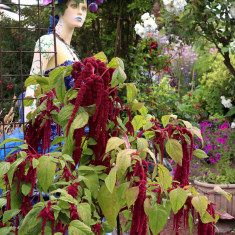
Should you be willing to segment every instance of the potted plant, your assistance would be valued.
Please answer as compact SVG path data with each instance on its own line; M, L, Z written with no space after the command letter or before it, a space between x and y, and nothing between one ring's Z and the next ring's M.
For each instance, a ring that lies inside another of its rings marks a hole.
M204 147L203 149L210 158L202 159L194 164L194 168L197 168L203 175L194 181L196 185L199 192L207 196L212 202L216 203L216 209L226 211L229 215L235 216L235 185L234 154L234 148L235 130L231 128L228 122L219 122L217 118L216 119L206 122L201 123L201 131L204 138ZM231 195L227 200L216 192L217 186L219 186ZM202 147L202 142L199 144L195 144L194 148Z
M139 103L135 100L136 90L134 84L124 84L126 77L124 71L124 64L119 58L115 58L108 63L107 59L103 52L68 67L59 67L51 72L48 77L33 76L28 78L25 83L26 87L37 82L40 86L37 92L37 109L27 115L30 121L25 127L25 143L16 147L7 157L6 161L0 163L0 175L5 186L0 205L4 208L2 215L0 234L54 234L59 235L67 233L72 234L104 234L116 228L119 212L126 216L126 221L122 229L133 234L152 234L157 235L163 228L167 221L171 210L174 214L174 227L178 234L182 216L186 226L188 223L192 231L194 220L194 210L198 215L198 234L205 233L209 235L215 234L215 224L218 217L215 213L212 203L205 197L197 193L194 187L189 185L189 167L193 152L193 135L202 138L199 129L173 115L163 116L161 122L148 113L143 103ZM170 173L163 165L164 150L178 165L173 179ZM64 76L72 75L75 80L75 86L66 92L64 81ZM63 135L51 138L53 122L62 127ZM123 105L116 91L125 87L127 91L127 103ZM148 164L154 165L154 170L151 177L148 173ZM195 150L194 155L205 157L205 153L200 150ZM23 140L7 139L0 146L10 141L17 142ZM160 154L161 164L156 162L156 154ZM57 146L57 149L51 150L50 146ZM153 152L150 148L151 143L154 147Z

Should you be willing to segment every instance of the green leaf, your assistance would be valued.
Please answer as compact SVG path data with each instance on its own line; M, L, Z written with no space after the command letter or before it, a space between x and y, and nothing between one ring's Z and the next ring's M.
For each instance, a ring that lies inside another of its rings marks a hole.
M133 205L138 197L139 193L139 187L131 187L133 188L129 188L126 192L126 199L128 208L130 208L131 205Z
M0 148L4 145L9 142L16 142L25 143L25 141L21 139L11 138L9 138L5 140L0 144ZM17 147L16 145L15 147Z
M193 233L194 222L192 221L194 221L193 218L191 211L189 211L189 213L188 217L189 215L188 220L190 231L190 235L194 234Z
M206 223L204 224L213 222L216 220L206 211L202 217L201 218L202 223Z
M170 116L168 115L166 116L162 116L161 120L163 124L164 128L168 125L170 118Z
M34 76L36 75L32 76L31 76L26 79L24 84L26 88L27 87L31 85L37 85L37 83L36 78L41 76L38 75Z
M11 202L10 200L11 205L11 209L17 209L21 208L22 204L23 195L22 194L20 190L19 189L19 193L17 193L18 181L18 179L15 179L14 183L12 184L10 198L11 196ZM20 184L20 189L22 185L22 181Z
M41 186L45 194L47 191L51 184L52 184L56 169L56 163L53 162L51 157L47 156L43 156L39 158L39 164L37 167L37 175L39 183Z
M33 207L29 212L24 218L22 223L19 229L19 235L31 235L32 233L30 234L31 229L35 228L38 224L40 224L42 220L41 218L37 219L36 219L40 212L42 211L43 207Z
M178 141L174 139L169 139L166 144L166 150L167 152L170 156L178 165L182 166L183 153L182 146L179 141Z
M144 210L146 215L149 216L150 212L152 209L152 207L151 202L149 198L146 198L144 202Z
M62 142L63 140L64 142L65 137L63 136L58 136L52 141L51 146L53 146L57 144Z
M15 227L4 227L0 229L0 234L3 235L8 235L11 231L11 230L15 231Z
M162 190L166 192L168 188L172 188L172 177L168 169L162 165L160 164L158 164L157 167L158 167L159 179L159 185L161 186Z
M139 151L143 151L144 149L149 147L148 142L146 139L142 138L137 138L137 150Z
M105 153L106 151L106 153L114 149L115 149L121 145L125 143L125 142L124 140L117 137L111 137L108 141L106 147Z
M230 203L232 196L233 195L229 193L224 190L219 186L218 185L214 187L214 191L226 197L226 198Z
M67 125L70 118L72 114L74 107L75 106L71 104L67 104L69 105L64 106L59 113L58 117L59 121L59 125L61 125L64 131L65 130L66 130Z
M84 182L88 188L91 192L92 196L95 198L97 198L99 184L99 180L98 175L94 172L88 172L90 173L83 176L87 179L84 180Z
M155 164L157 163L156 160L155 154L148 148L146 148L142 151L149 153L152 159L153 159Z
M226 113L225 117L230 117L235 114L235 106L233 107Z
M125 173L127 169L127 168L131 166L131 156L129 156L137 151L134 149L124 149L126 150L122 150L118 153L116 161L116 165L119 166L117 173L118 180L119 179L125 174Z
M89 148L88 148L84 150L83 149L82 153L89 156L93 155L93 150Z
M170 199L170 200L174 214L175 214L182 208L185 203L187 199L187 192L183 189L179 187L177 187L177 188L171 191L169 195Z
M30 193L32 186L33 185L29 182L28 184L23 184L22 187L22 192L24 196L26 196Z
M203 139L201 134L201 130L198 128L193 126L190 130L192 133L193 134L195 134L198 138L202 140L202 144L203 143Z
M204 151L200 149L197 149L193 151L193 155L194 155L199 158L201 159L208 158L208 156Z
M37 159L33 158L32 164L34 169L39 165L39 161Z
M117 187L114 188L113 193L110 193L105 184L100 188L98 195L98 202L101 209L110 226L113 228L117 227L116 226L116 221L119 210L119 206L117 196Z
M136 133L138 129L139 130L142 126L143 128L143 126L145 123L145 121L144 116L140 115L137 115L133 118L132 123L132 124L134 128L134 129Z
M149 222L150 228L154 235L155 234L159 234L162 230L167 222L170 211L168 211L165 207L161 206L163 205L155 204L149 214Z
M68 227L69 231L69 235L94 235L94 233L92 232L90 227L89 227L85 224L78 220L73 220L70 224L69 229Z
M0 198L0 208L1 210L3 206L6 205L7 201L7 199L5 198Z
M113 232L113 228L111 228L107 222L108 221L106 221L102 223L102 227L103 227L105 233L112 233Z
M54 80L55 92L56 90L56 95L61 104L63 104L66 91L65 82L64 83L64 78L63 74L61 74Z
M79 216L86 225L90 226L91 222L91 208L89 204L87 203L80 203L79 205L78 203L77 209Z
M74 120L71 125L71 128L75 130L76 129L78 129L84 127L88 122L89 116L87 112L83 111L84 112L79 113Z
M3 225L5 223L18 214L19 214L20 210L18 209L13 209L11 210L5 211L3 214Z
M136 111L142 109L144 107L145 103L136 103L132 105L131 110L135 112Z
M112 76L111 85L113 87L117 86L121 83L125 83L123 82L125 81L127 77L124 71L121 67L122 66L118 66L114 72Z
M105 182L107 188L110 192L111 193L112 193L115 186L117 174L117 171L119 167L117 165L113 167L109 173L110 174L106 177Z
M207 207L209 204L210 203L206 196L194 196L192 200L192 204L196 210L200 215L200 217L203 217L207 209Z
M0 165L0 178L1 178L9 171L11 164L8 162L1 162Z
M137 90L135 84L128 84L126 85L127 93L127 102L128 104L132 104L135 99L137 94Z
M93 138L89 138L87 144L92 146L97 144L97 143Z
M99 52L99 53L93 56L97 61L98 59L105 63L106 65L108 62L108 60L104 52Z
M34 98L31 96L26 96L28 97L24 97L23 102L23 104L25 107L30 106L34 103Z

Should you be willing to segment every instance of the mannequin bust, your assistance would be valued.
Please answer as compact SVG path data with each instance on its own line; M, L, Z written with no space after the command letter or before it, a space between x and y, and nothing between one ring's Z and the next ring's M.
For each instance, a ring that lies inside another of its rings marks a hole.
M66 61L70 61L74 62L79 61L79 59L76 53L70 46L71 41L73 33L75 28L79 28L83 26L87 15L87 0L85 0L81 3L77 4L75 0L67 0L66 3L67 8L64 13L60 13L59 21L55 28L56 40L57 62L58 65L62 64ZM47 70L52 69L56 67L55 58L55 54L51 52L55 52L54 41L54 37L53 33L43 36L37 41L34 52L35 51L32 64L30 75L39 75L43 76ZM27 87L25 96L27 97L29 96L34 97L34 92L36 89L36 84L31 86ZM25 111L24 114L25 120L28 113L36 108L36 100L30 107L25 107ZM37 52L42 52L41 55Z

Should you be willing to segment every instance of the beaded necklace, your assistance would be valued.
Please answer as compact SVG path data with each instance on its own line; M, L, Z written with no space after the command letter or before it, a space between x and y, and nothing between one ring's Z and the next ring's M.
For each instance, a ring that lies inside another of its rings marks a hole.
M65 42L65 40L58 35L60 34L55 33L56 37L62 42L64 43L70 53L73 58L74 61L76 61L76 57L75 59L74 54L76 55L79 60L80 60L79 57L79 55L78 55L73 47ZM72 49L72 53L71 51Z

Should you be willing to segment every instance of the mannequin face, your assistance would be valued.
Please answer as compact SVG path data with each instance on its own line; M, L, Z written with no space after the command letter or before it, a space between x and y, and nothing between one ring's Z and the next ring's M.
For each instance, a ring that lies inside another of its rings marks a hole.
M65 11L63 16L62 17L67 26L74 28L74 27L78 27L78 28L82 27L85 21L87 14L87 0L84 0L84 2L79 4L78 4L73 0L71 0L67 2L67 7L68 7Z

